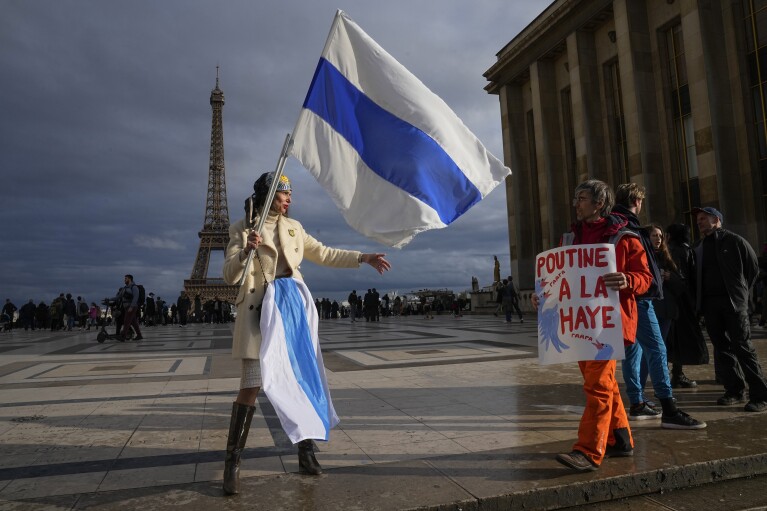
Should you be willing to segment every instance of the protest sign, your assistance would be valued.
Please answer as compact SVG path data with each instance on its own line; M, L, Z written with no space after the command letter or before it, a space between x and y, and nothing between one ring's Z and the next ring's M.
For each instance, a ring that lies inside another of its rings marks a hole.
M544 365L585 360L620 360L625 358L623 340L621 314L618 291L608 288L603 281L603 275L616 271L615 247L611 244L587 244L589 245L564 246L538 254L536 258L535 291L539 298L538 323L539 364Z

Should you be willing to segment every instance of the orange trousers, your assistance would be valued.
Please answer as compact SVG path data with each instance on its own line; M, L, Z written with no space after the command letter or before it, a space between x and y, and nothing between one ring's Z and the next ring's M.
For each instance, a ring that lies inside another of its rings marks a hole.
M597 466L601 464L607 445L616 445L615 429L625 428L627 436L630 446L618 446L626 449L633 448L633 439L631 435L629 424L615 376L616 370L616 360L607 361L582 361L578 363L584 378L583 390L586 396L586 406L580 422L578 433L578 440L573 449L582 452Z

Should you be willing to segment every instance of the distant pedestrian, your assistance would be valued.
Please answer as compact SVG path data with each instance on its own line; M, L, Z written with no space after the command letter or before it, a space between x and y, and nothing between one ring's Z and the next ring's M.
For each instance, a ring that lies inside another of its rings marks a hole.
M511 296L511 312L515 312L518 316L520 323L524 323L523 315L519 305L519 294L514 283L513 278L510 274L507 278L508 282L509 291Z
M70 293L67 293L65 302L64 307L64 314L66 317L66 330L70 331L73 329L78 312L77 311L77 306L75 301Z
M37 306L35 315L35 319L37 328L44 329L50 328L50 322L49 309L45 302L41 302Z
M51 331L57 331L63 328L64 305L67 300L62 292L59 296L52 301L49 310L49 314L51 322Z
M495 296L496 307L493 313L496 318L499 313L503 312L503 291L504 285L502 281L499 281L495 286L496 298Z
M138 287L134 282L133 275L127 274L124 277L125 286L122 287L116 299L122 301L123 313L123 324L120 336L122 341L126 340L129 329L133 328L136 333L135 341L143 340L138 319L139 307L138 301L139 297L139 291Z
M78 296L76 305L77 309L78 323L79 328L81 331L86 329L89 309L89 307L86 301L82 299L82 297Z
M156 304L154 296L154 293L150 292L146 298L145 309L144 322L145 326L154 326L156 319L157 314L156 311Z
M24 304L19 310L19 321L21 325L26 332L30 327L34 332L35 328L35 322L36 306L31 298L28 303Z
M353 290L348 297L350 317L352 323L356 322L357 312L357 302L359 298L356 293L356 290Z
M183 327L187 325L188 317L189 312L191 308L191 301L185 290L182 290L178 299L177 302L179 321L179 326Z
M194 300L194 310L195 322L202 322L203 313L202 308L202 302L200 294L196 294Z
M88 317L88 324L87 331L92 327L96 328L98 326L98 322L101 312L99 307L94 301L90 305Z

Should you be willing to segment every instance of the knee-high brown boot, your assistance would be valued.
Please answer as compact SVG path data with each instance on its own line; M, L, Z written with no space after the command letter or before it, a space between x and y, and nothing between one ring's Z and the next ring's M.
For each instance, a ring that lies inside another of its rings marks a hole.
M239 494L239 479L240 459L245 446L252 418L257 407L240 404L236 402L233 404L226 449L226 453L223 486L224 493L228 495Z
M318 475L322 474L322 469L314 454L314 446L312 440L308 439L298 442L299 473L314 475Z

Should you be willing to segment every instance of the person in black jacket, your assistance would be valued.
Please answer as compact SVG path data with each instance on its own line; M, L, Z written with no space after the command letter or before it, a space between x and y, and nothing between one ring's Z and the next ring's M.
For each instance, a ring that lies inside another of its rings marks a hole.
M748 312L750 290L757 278L759 270L756 254L748 242L740 236L722 228L723 215L712 206L692 209L702 239L694 246L697 262L697 308L704 316L707 331L715 349L714 353L716 370L722 376L725 393L716 403L724 406L745 402L746 383L749 390L749 400L744 409L750 412L767 412L767 384L751 340L750 322Z
M666 241L668 249L677 268L676 272L685 285L677 296L677 316L669 335L668 352L668 357L672 364L672 388L682 387L687 388L693 387L690 380L685 376L682 369L682 365L704 365L709 363L709 355L707 346L695 308L696 296L696 263L694 251L690 245L690 228L684 224L671 224L666 229Z

